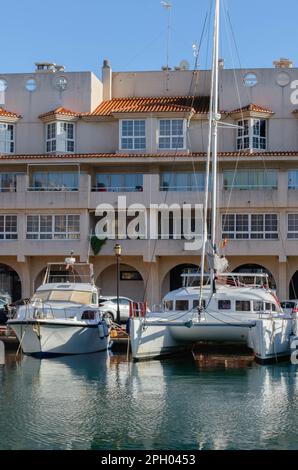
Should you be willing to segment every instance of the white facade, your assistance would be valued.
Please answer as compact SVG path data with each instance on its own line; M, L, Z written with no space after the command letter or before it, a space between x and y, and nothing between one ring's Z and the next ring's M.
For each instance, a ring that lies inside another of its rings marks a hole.
M40 71L30 74L0 74L0 290L10 290L15 297L29 297L40 282L40 274L49 260L60 260L72 251L84 262L89 256L95 267L95 274L103 295L113 295L116 290L114 245L117 240L108 240L96 257L90 247L90 239L96 224L95 210L98 204L107 203L115 207L118 195L127 196L127 204L140 203L149 209L150 204L203 203L203 188L192 180L193 171L204 175L207 138L209 71L112 72L107 62L103 70L103 83L91 72ZM290 282L298 269L298 123L295 112L298 105L296 89L298 74L297 68L251 69L250 83L243 81L244 71L222 70L220 74L220 107L223 121L232 124L242 122L243 132L237 139L238 130L232 127L220 130L219 145L220 156L218 241L229 238L224 249L232 270L244 265L258 265L271 272L281 299L290 296ZM178 265L199 265L199 252L185 250L185 240L119 240L122 246L120 294L140 300L145 298L151 303L159 303L162 296L179 282ZM176 97L191 97L194 92L204 100L195 106L191 99L177 101ZM36 90L26 90L27 81L33 79ZM49 140L56 142L47 154ZM141 106L137 98L145 98ZM222 216L226 224L222 228Z

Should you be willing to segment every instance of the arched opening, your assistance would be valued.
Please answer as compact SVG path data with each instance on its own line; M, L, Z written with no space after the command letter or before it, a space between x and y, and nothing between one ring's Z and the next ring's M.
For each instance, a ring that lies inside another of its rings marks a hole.
M56 267L52 269L51 270L50 275L49 282L53 283L80 282L81 282L81 278L77 272L76 270L72 270L72 271L64 269L63 266L59 267L58 265L56 269ZM43 268L37 276L34 283L34 291L42 284L45 276L46 270L46 268Z
M291 279L289 287L289 298L292 299L298 299L298 271L296 271Z
M16 271L9 266L4 264L0 264L0 295L4 295L13 302L18 300L22 298L22 292L21 281Z
M240 266L233 270L234 273L246 273L251 274L264 273L268 274L269 278L268 280L269 284L269 286L272 290L276 290L276 283L274 278L271 272L266 268L260 265L256 264L245 264Z
M143 301L144 293L144 282L142 277L140 273L134 268L126 264L120 264L120 272L119 291L119 295L123 297L127 297L135 301ZM99 275L97 279L96 284L100 289L100 295L105 296L115 296L117 291L117 268L115 264L108 267Z
M181 264L174 267L168 272L163 281L162 286L162 297L163 297L170 291L172 291L180 288L183 284L182 274L185 270L190 269L199 269L199 265L189 264Z

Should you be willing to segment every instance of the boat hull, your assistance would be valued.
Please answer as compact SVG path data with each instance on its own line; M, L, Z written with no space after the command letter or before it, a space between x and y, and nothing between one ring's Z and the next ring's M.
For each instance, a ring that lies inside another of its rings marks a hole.
M262 363L277 361L281 358L289 357L291 353L291 337L293 333L294 321L290 318L273 318L271 319L266 319L258 320L255 327L250 330L248 345L254 350L256 360Z
M9 326L13 329L20 343L20 346L25 354L34 356L43 357L66 355L86 354L106 350L108 345L108 334L102 324L86 325L78 323L70 325L65 322L49 322L40 320L36 321L32 320L27 322L21 322L13 321L9 322Z
M130 334L133 360L141 360L157 358L185 351L190 350L195 343L202 341L211 342L248 344L249 330L254 327L255 321L236 323L227 325L226 323L192 323L188 324L184 322L180 322L145 321L141 318L132 318L130 324Z

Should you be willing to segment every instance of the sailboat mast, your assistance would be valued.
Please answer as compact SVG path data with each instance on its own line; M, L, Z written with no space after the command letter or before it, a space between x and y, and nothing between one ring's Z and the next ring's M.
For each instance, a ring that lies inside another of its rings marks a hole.
M212 192L211 196L212 200L211 211L211 219L212 225L211 236L211 240L213 252L216 250L216 241L217 195L217 177L218 157L217 153L218 149L218 121L220 117L218 111L218 99L219 91L218 87L219 79L218 81L219 71L218 63L219 57L219 0L216 0L214 22L214 37L213 44L214 42L213 56L213 66L214 74L212 74L213 82L211 86L213 90L212 119Z
M218 160L218 122L220 119L220 115L218 109L219 83L219 67L218 63L219 59L219 26L220 4L220 0L215 0L214 25L213 43L212 78L211 86L213 99L212 108L210 111L212 114L212 169L211 204L211 236L212 254L214 255L216 252L217 217L217 182ZM214 287L215 269L211 268L211 295L214 291Z
M211 151L212 153L212 184L211 188L212 200L212 234L211 238L212 242L212 252L215 253L216 227L217 190L217 120L219 119L218 110L218 69L219 47L219 0L216 0L214 15L213 53L212 58L210 97L209 114L208 133L208 143L206 165L205 190L204 201L204 211L203 240L201 258L200 280L199 301L199 309L202 309L202 300L205 266L206 247L208 239L208 227L207 222L209 191L209 181L211 157ZM214 270L211 269L211 277L210 281L211 289L211 295L213 294L214 286Z

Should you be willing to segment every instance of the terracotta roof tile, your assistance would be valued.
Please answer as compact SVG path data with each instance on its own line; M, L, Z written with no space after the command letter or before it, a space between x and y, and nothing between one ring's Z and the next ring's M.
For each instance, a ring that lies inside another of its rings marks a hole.
M165 153L151 154L141 154L119 153L98 153L76 154L44 154L22 155L0 155L0 160L15 160L38 159L53 159L57 158L66 159L98 159L105 158L116 159L121 158L125 159L134 158L154 158L158 159L167 158L177 159L182 158L202 158L206 156L206 152L182 153L171 153L163 152ZM247 157L251 158L258 157L297 157L298 160L298 150L296 151L290 151L256 152L252 153L246 152L219 152L218 156L221 158L226 157Z
M0 117L4 117L17 118L21 118L21 115L20 115L16 113L5 110L3 107L0 107Z
M56 109L49 111L40 115L39 114L39 118L43 118L48 116L55 115L74 116L80 116L80 113L75 112L71 110L67 109L63 107L57 107Z
M274 112L273 111L263 107L264 106L257 105L253 103L251 103L244 107L240 108L234 110L229 112L229 114L239 113L244 112L256 112L263 113L274 114Z
M128 98L115 98L107 101L103 101L92 113L86 113L83 115L100 116L110 116L114 113L118 112L142 113L147 112L189 112L193 110L196 113L209 113L209 97L194 97L187 96L185 97L150 97Z

